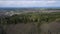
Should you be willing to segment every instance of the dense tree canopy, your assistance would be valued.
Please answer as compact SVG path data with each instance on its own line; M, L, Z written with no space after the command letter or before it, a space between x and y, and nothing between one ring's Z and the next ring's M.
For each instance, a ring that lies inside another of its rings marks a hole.
M58 12L46 13L42 13L44 12L39 13L35 12L37 13L31 13L19 14L20 15L16 14L12 15L13 16L4 17L0 17L0 24L11 24L24 23L36 23L34 22L38 23L37 22L41 23L45 23L43 22L47 23L51 22L59 18L60 18L60 13Z

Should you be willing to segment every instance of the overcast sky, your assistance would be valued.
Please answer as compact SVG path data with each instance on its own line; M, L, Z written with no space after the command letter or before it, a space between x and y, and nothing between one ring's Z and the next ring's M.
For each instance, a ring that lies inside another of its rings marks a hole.
M58 0L0 0L0 7L60 7L60 1Z

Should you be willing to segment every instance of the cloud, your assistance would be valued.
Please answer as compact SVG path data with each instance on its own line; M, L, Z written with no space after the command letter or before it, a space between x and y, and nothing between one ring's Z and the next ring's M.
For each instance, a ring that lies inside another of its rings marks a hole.
M33 6L37 7L50 6L55 6L53 5L57 6L60 6L59 2L60 4L60 1L0 1L0 7L35 7Z
M1 1L60 1L60 0L0 0Z
M60 0L0 0L1 1L60 1Z

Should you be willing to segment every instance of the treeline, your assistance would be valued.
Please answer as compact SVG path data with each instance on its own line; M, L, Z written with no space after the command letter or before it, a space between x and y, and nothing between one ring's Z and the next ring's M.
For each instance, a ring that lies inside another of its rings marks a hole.
M12 15L13 16L4 17L0 17L0 24L11 24L24 23L48 23L53 21L57 19L58 18L60 18L60 13L58 12L46 13L41 13L43 12L39 13L30 13L18 14L20 15L16 14Z

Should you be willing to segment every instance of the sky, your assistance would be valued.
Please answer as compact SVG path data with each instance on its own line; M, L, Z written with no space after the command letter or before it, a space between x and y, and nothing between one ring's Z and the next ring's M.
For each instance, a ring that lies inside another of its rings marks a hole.
M60 0L0 0L0 7L60 7Z

